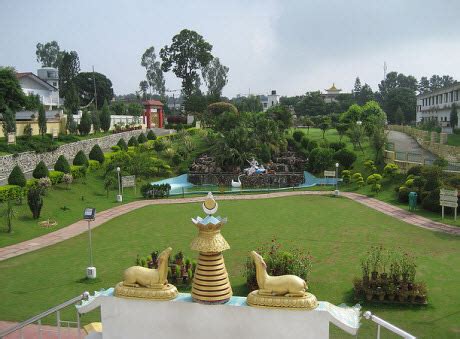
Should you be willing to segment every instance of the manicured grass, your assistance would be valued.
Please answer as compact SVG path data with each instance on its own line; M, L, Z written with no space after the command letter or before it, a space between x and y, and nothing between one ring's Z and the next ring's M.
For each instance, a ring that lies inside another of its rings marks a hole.
M313 266L309 283L310 289L319 299L338 304L345 302L350 305L357 303L352 298L352 279L361 274L360 259L371 245L381 244L388 248L400 247L415 254L417 258L417 279L426 281L429 291L429 306L415 307L363 305L365 310L369 309L386 320L418 336L433 338L455 337L460 332L458 306L460 295L458 284L460 273L459 238L418 228L372 210L345 198L304 196L250 201L220 201L219 215L228 217L228 224L223 227L223 234L232 248L224 254L235 295L246 295L245 279L241 273L248 251L255 249L275 236L285 249L297 247L310 252L313 257ZM0 262L0 301L0 320L22 320L87 290L92 291L113 286L120 280L124 269L133 265L137 254L146 255L155 249L160 250L171 245L175 251L183 250L188 257L196 257L197 253L191 252L188 245L197 232L189 218L202 214L201 206L196 204L149 206L129 213L106 223L93 231L94 260L100 281L90 285L78 281L84 276L88 260L88 246L86 233L59 244L5 261ZM375 336L375 326L364 320L360 338ZM84 316L83 322L90 322L97 319L97 315ZM339 337L349 337L338 330L332 331ZM70 317L70 311L63 315L64 320Z
M453 146L460 146L460 134L448 134L447 144Z
M93 207L100 211L119 205L115 199L117 192L111 189L108 198L103 185L102 171L88 173L86 179L77 179L68 189L62 184L52 187L44 198L44 203L40 219L34 221L25 197L23 203L14 205L17 217L13 220L13 233L6 233L6 229L3 216L0 225L0 247L2 247L37 237L69 225L81 219L83 211L85 207ZM131 202L136 199L141 199L140 190L141 183L137 185L136 195L133 188L128 188L124 190L123 199L123 203ZM50 218L57 220L58 224L56 227L46 228L39 226L38 222ZM4 209L6 204L0 204L0 214Z

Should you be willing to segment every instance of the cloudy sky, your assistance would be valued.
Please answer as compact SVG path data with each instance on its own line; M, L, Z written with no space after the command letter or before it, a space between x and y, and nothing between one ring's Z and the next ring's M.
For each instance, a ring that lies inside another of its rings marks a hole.
M460 37L458 22L460 0L388 0L384 1L364 0L287 0L187 1L183 0L169 1L143 0L122 1L108 0L48 1L0 0L0 66L13 66L19 71L35 71L39 66L35 57L36 43L57 40L62 49L78 51L82 71L89 71L94 64L96 71L106 74L112 81L115 92L121 94L134 92L145 75L139 59L147 47L154 46L158 50L171 41L172 36L184 28L195 30L213 45L213 54L230 68L228 85L224 88L224 95L232 97L237 94L265 93L274 88L282 95L294 95L329 87L333 82L345 91L350 91L357 75L375 90L383 75L383 63L387 63L388 69L419 77L434 74L448 74L460 81ZM167 89L180 89L180 81L169 72L166 76Z

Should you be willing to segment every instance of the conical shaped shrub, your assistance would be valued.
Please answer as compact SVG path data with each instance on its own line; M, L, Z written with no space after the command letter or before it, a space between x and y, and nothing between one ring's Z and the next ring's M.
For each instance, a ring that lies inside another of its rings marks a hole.
M94 145L89 154L89 159L91 160L95 160L99 162L101 165L105 160L105 158L103 153L102 150L98 144L97 144L95 145Z
M128 147L124 139L122 138L118 141L117 146L119 146L122 151L127 151L128 149Z
M84 152L81 149L76 155L73 161L73 165L79 166L83 166L88 167L89 165L88 159Z
M36 179L45 178L43 177L48 177L49 173L48 169L44 162L42 161L40 161L37 165L33 172L33 177Z
M128 142L128 146L138 146L139 144L136 138L137 137L132 136L129 140Z
M147 134L147 139L150 140L156 140L156 136L154 132L152 131L154 130L149 130L149 132Z
M11 185L16 185L21 187L25 187L26 185L26 179L23 172L19 166L17 164L13 169L8 178L8 184Z
M67 160L64 155L61 155L57 160L54 166L54 170L69 174L70 172L70 166Z
M138 136L137 140L139 144L145 143L147 140L148 142L148 140L144 133L142 133Z

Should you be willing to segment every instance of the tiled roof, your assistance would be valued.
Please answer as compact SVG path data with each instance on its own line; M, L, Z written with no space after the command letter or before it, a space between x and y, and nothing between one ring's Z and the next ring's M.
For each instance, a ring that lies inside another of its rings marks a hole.
M163 106L163 103L161 101L155 100L147 100L143 102L144 105L148 105Z

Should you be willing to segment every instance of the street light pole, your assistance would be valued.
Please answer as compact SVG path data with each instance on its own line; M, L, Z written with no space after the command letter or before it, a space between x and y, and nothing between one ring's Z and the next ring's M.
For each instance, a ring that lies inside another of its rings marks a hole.
M336 168L336 186L335 195L338 196L339 196L338 181L338 173L339 163L337 163L335 164Z
M90 267L93 267L93 262L92 245L92 239L90 223L92 221L88 219L87 222L88 222L88 226L89 244L89 251Z
M91 221L95 220L96 213L96 209L94 208L87 208L84 210L84 214L83 216L86 221L87 219L88 225L89 249L89 265L86 269L86 277L89 279L95 279L97 275L96 272L96 267L93 266L93 262L92 243L92 236L90 224Z
M116 170L117 170L118 184L118 194L116 198L117 202L122 202L123 199L122 198L121 190L120 175L120 169L121 171L120 167L117 167Z

